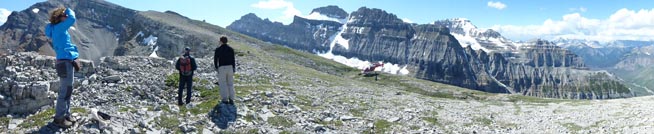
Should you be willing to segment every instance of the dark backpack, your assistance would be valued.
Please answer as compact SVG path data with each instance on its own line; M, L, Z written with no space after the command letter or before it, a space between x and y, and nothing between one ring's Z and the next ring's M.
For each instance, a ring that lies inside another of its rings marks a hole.
M192 75L192 71L191 58L188 56L183 56L182 58L181 56L179 60L180 64L180 75L185 76L190 76Z

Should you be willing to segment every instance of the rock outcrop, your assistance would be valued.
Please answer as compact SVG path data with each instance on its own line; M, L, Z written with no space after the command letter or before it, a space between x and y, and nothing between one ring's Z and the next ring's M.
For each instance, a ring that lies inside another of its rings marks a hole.
M18 53L0 57L0 85L0 115L15 113L26 113L33 112L40 109L43 106L52 104L54 99L57 97L55 93L59 91L59 80L54 70L55 58L50 56L44 56L33 53ZM95 73L93 62L85 60L80 60L83 67L80 71L76 72L75 76L79 78L89 77Z

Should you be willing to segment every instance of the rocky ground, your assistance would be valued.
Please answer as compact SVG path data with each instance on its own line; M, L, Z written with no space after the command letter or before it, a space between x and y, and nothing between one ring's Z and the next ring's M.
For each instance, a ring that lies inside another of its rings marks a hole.
M95 65L95 73L77 79L73 97L72 112L78 123L72 129L62 130L50 124L53 112L52 105L45 105L34 113L22 114L11 113L0 119L2 132L15 133L219 133L426 133L645 133L654 131L654 116L651 111L654 107L647 102L654 102L654 97L644 97L598 101L590 100L567 100L534 98L516 95L490 94L408 77L382 74L376 82L374 78L357 76L357 71L306 53L296 52L286 48L264 46L260 48L243 47L239 53L236 80L237 100L234 106L218 104L219 95L210 56L197 58L200 68L196 74L192 105L176 106L176 76L170 59L128 56L120 57L106 57ZM107 113L113 117L106 125L94 120L89 113L95 109ZM20 70L17 72L53 73L51 67ZM36 58L45 58L34 54L23 53L18 55ZM48 98L52 101L55 90L49 88ZM6 96L11 96L12 90L1 92ZM57 80L53 77L45 77L43 81ZM28 79L41 77L38 75L28 75ZM5 102L15 98L4 97Z

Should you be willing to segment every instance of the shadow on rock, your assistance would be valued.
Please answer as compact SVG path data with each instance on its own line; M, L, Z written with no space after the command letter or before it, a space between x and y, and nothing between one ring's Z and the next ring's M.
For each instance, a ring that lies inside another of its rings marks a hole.
M45 125L38 129L40 130L33 132L30 133L37 134L37 133L40 134L50 134L58 132L62 130L64 130L64 129L57 126L52 122L49 122L49 123Z
M228 128L230 124L235 122L237 117L237 110L236 106L221 103L217 105L216 105L210 113L209 111L209 116L212 122L214 122L219 128L224 129Z

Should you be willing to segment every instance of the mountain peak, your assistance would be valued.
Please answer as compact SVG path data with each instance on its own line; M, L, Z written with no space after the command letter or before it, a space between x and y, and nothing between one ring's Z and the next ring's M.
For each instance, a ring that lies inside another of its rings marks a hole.
M241 19L262 19L255 14L253 13L249 13L241 17Z
M465 18L449 18L451 19L439 20L434 22L435 25L441 25L450 28L453 33L462 34L460 35L474 34L479 33L479 32L476 26L469 20Z
M330 5L328 6L316 8L311 11L311 14L317 13L320 14L333 18L342 19L347 19L345 18L349 15L348 14L346 11L339 7L334 5Z
M351 14L351 19L353 19L352 21L366 20L370 21L388 23L403 23L405 22L398 18L395 14L389 13L384 10L376 8L372 8L362 7L356 11Z

